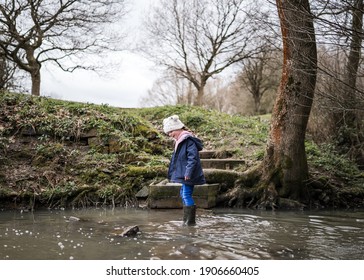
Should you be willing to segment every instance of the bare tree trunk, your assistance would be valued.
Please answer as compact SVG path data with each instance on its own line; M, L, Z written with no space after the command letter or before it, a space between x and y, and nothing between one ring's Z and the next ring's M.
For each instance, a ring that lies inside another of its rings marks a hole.
M35 96L40 96L40 92L41 78L40 70L38 70L31 73L31 83L32 85L31 90L31 94Z
M257 115L259 115L261 106L261 95L262 94L258 93L253 97L254 99L254 111L256 112L253 112Z
M274 202L279 197L283 197L303 201L307 200L306 181L308 177L308 168L304 142L307 124L312 104L316 80L317 54L314 28L308 0L294 0L288 1L276 0L280 20L283 42L283 68L280 86L272 115L272 119L267 150L263 163L263 181L266 185L263 200Z
M361 146L362 138L360 127L357 117L358 117L355 108L357 108L356 86L359 66L361 58L361 50L363 26L363 0L355 0L354 2L352 16L352 32L349 56L348 57L344 82L345 82L343 93L345 108L338 122L340 127L338 130L340 134L340 138L343 139L342 144L348 145L349 150L349 154L358 160L358 162L363 161L364 163L364 153Z
M204 90L204 86L200 86L198 89L197 94L194 105L197 106L202 106L203 104Z
M34 55L36 51L32 48L28 48L26 51L27 55L26 54L28 65L28 67L25 67L24 70L30 73L31 77L31 94L35 96L40 96L41 75L40 71L41 67L41 64L39 63Z
M353 34L352 35L350 47L350 51L347 63L347 68L345 81L351 90L348 92L351 96L348 97L355 97L355 88L356 84L357 76L361 55L362 32L363 22L363 0L355 0L354 9L352 13L352 30Z
M5 84L6 76L5 78L6 72L6 62L5 55L1 49L0 50L0 91L5 89Z
M188 82L188 86L187 99L187 103L188 105L192 105L193 95L192 83L189 80Z

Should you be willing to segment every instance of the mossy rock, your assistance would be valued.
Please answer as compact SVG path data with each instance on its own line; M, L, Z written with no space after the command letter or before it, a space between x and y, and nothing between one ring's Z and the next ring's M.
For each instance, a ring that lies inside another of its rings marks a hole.
M147 179L164 176L165 178L167 175L167 168L164 166L129 166L126 172L128 176L133 177L137 177L141 176Z

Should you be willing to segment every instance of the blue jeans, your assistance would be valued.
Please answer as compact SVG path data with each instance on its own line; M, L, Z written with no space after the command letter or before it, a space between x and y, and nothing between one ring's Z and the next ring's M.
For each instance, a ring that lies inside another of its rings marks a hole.
M180 190L180 195L182 199L182 202L184 206L191 206L195 205L194 201L192 197L193 189L194 191L194 186L182 184L182 186Z

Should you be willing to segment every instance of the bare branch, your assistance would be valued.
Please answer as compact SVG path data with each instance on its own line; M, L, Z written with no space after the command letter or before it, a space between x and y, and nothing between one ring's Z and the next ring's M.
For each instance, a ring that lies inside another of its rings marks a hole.
M33 94L39 95L40 73L41 65L46 62L53 62L65 71L72 71L79 68L90 69L94 68L92 61L71 62L70 58L75 58L85 53L100 54L106 51L116 51L121 49L122 34L112 29L113 25L119 21L126 13L125 0L20 0L16 1L6 0L0 7L0 45L8 59L12 61L20 68L31 74L32 80Z
M202 105L203 91L208 79L220 73L232 65L247 58L255 55L260 52L261 44L256 35L258 31L254 20L248 14L260 15L259 8L253 4L257 1L243 0L197 0L176 1L161 0L161 6L155 7L145 25L147 33L148 43L143 42L141 50L161 65L190 81L195 87L198 92L195 104Z

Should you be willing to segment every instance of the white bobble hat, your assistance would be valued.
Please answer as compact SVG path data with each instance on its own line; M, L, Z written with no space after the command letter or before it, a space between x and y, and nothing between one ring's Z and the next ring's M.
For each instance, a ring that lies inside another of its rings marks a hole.
M166 134L167 134L172 131L180 129L182 129L185 125L180 121L179 116L175 115L169 117L164 119L163 122L163 129Z

